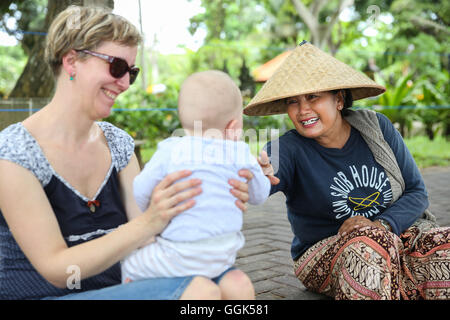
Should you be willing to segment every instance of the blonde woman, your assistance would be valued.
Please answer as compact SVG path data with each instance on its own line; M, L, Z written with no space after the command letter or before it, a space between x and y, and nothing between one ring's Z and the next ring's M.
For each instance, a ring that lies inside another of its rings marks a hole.
M136 249L144 245L163 230L172 218L195 204L194 197L201 192L201 181L197 179L175 182L190 175L189 171L175 172L165 177L155 188L148 209L142 213L134 200L131 183L139 171L132 138L123 131L108 123L97 121L109 115L115 99L135 81L139 71L135 64L137 49L141 36L134 26L124 19L103 9L71 6L57 16L48 32L46 58L56 78L56 90L51 102L40 111L20 123L11 125L0 133L0 299L221 299L220 290L217 284L205 278L195 276L170 279L151 279L121 285L120 266L119 261ZM246 183L233 180L229 182L236 187L231 191L238 199L235 204L244 210L248 195ZM237 288L243 283L248 285L248 278L238 270L233 270L233 279ZM244 171L240 174L251 179L251 173Z

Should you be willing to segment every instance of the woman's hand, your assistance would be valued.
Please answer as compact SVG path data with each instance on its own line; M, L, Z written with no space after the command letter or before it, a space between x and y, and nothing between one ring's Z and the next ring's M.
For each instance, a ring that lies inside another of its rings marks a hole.
M156 235L162 232L172 218L195 205L195 200L191 199L202 192L200 179L192 179L176 182L178 180L187 177L193 173L188 170L182 170L167 175L153 190L149 207L145 212L150 219L149 221Z
M235 179L231 179L227 182L234 188L229 191L238 199L235 203L238 208L243 212L246 212L247 208L246 204L249 200L248 185L249 181L253 178L253 174L248 169L243 169L238 172L238 175L248 180L244 182Z
M347 234L353 230L353 229L357 229L362 227L369 226L385 229L380 224L376 222L372 222L372 221L362 216L356 216L346 219L339 229L338 234L338 235L343 236Z
M270 160L266 151L262 150L260 155L257 159L258 162L261 167L263 172L270 181L271 185L277 185L280 181L280 179L274 176L274 171L273 167L270 162Z

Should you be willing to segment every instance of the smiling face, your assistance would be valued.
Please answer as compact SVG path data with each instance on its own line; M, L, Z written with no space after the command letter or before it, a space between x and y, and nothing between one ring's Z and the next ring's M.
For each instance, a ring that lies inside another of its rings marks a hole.
M130 74L127 72L122 78L115 78L109 73L110 64L104 60L94 56L87 56L87 59L81 59L76 62L76 81L80 99L82 105L90 115L92 119L100 119L109 116L112 107L118 95L127 90L130 85ZM134 65L137 53L137 47L133 47L123 46L113 42L105 42L95 49L96 52L124 59L130 66Z
M288 106L287 112L298 133L302 136L316 140L320 144L326 147L338 147L342 145L342 137L346 135L349 128L347 123L343 121L340 111L343 107L343 101L340 93L336 94L329 92L319 92L287 98L285 102Z

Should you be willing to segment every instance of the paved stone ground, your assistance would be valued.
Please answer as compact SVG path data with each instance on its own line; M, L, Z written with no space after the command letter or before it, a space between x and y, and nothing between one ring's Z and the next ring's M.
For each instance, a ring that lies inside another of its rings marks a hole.
M286 214L285 199L282 193L273 194L262 206L249 206L249 210L244 214L244 225L243 232L246 238L246 244L238 255L236 266L248 274L254 284L257 300L287 299L292 300L306 300L329 299L324 296L310 292L298 281L293 272L293 266L290 254L290 246L293 236ZM450 226L450 167L428 168L422 171L431 204L430 209L435 215L440 226Z

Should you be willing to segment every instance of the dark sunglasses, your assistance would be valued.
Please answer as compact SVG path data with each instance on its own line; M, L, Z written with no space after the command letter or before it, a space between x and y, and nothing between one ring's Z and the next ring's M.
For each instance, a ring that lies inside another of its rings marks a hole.
M128 71L130 75L130 85L134 83L140 70L138 67L132 66L130 67L124 59L103 54L87 50L76 50L77 52L81 52L97 57L106 61L111 65L109 69L111 76L118 79L123 77Z

